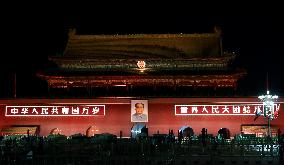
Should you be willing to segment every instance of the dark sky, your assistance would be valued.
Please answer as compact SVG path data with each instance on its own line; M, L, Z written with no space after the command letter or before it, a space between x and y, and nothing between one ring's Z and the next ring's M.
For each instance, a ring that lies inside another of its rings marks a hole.
M72 27L76 28L78 33L83 34L123 34L146 33L186 33L213 32L213 27L216 25L221 27L223 34L223 40L224 50L237 52L239 55L236 62L242 68L247 69L248 73L245 79L241 82L244 89L248 95L254 96L266 91L266 74L268 73L269 87L272 93L284 96L284 86L282 61L284 43L283 40L284 35L283 18L284 13L280 9L277 4L265 4L261 5L255 4L250 5L244 4L224 4L207 5L183 4L179 3L163 5L165 4L118 4L105 4L99 4L85 5L73 4L72 7L51 5L51 7L43 5L36 7L21 8L20 5L12 10L5 14L2 20L3 36L1 40L4 41L4 49L1 56L1 72L3 73L0 80L0 98L13 97L13 81L14 73L17 72L17 92L19 97L34 97L43 96L46 90L46 84L37 78L35 75L37 71L45 67L48 62L47 57L63 51L67 37L68 29Z

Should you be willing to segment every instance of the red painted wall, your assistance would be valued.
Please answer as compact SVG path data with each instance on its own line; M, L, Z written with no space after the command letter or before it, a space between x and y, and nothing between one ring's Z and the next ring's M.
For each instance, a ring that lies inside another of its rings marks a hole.
M40 125L40 135L47 136L53 128L58 128L62 130L62 133L68 136L77 133L86 134L86 130L91 126L95 126L99 129L99 133L108 132L119 136L120 129L123 133L123 136L130 136L130 130L133 124L130 120L131 110L131 98L103 98L99 99L26 99L4 100L0 100L0 128L7 127L13 125ZM156 133L159 129L159 133L168 133L168 129L173 129L175 134L181 126L187 125L193 128L196 134L200 134L202 128L207 128L209 134L216 135L219 129L223 127L229 128L232 136L241 133L241 124L267 124L267 122L261 115L254 123L254 116L175 116L174 105L177 104L216 104L230 102L227 104L240 103L260 103L257 98L150 98L148 101L148 108L149 122L145 124L148 126L150 135ZM5 116L5 105L14 105L53 104L55 103L79 103L102 104L106 105L106 112L105 116L87 117L35 117L17 117ZM271 125L277 126L279 128L284 132L284 116L283 112L284 103L284 99L280 98L277 102L281 104L280 109L280 116L271 122Z

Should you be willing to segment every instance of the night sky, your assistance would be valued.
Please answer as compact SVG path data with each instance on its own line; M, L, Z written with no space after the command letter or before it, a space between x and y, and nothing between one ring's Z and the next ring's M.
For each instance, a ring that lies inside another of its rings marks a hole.
M156 34L159 33L189 33L212 32L215 25L221 27L223 35L223 41L224 51L236 52L238 55L235 63L241 68L245 68L248 74L240 83L245 96L255 96L265 93L266 89L266 76L268 72L269 89L272 93L283 96L284 95L283 60L284 34L283 17L284 13L279 8L277 4L260 6L254 5L245 6L232 4L225 6L196 6L192 4L156 5L146 4L136 4L132 6L127 6L112 4L102 4L85 6L74 4L73 7L53 7L43 6L36 8L14 8L7 13L2 20L2 33L4 37L1 38L4 48L1 54L0 98L13 98L13 84L15 72L17 76L17 95L19 98L32 97L42 97L46 96L46 92L47 84L35 76L36 72L49 65L48 56L60 53L64 50L69 28L76 28L78 34L125 34L148 33ZM12 14L15 12L19 14Z

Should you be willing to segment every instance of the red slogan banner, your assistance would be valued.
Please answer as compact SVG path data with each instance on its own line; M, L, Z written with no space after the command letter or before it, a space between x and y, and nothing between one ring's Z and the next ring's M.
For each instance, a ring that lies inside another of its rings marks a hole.
M70 105L63 106L53 105L51 106L6 106L6 109L5 116L104 116L105 114L105 105L78 105L74 106Z
M241 105L175 105L175 115L254 115L257 113L256 112L264 110L263 109L263 104L243 104ZM275 111L279 111L280 109L280 104L273 104Z

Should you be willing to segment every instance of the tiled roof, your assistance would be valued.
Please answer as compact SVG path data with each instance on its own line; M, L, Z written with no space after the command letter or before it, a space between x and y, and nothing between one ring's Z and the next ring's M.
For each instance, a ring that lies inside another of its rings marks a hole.
M69 35L68 43L62 57L70 58L99 59L161 59L165 58L170 59L174 58L175 59L179 58L184 59L200 57L212 57L220 56L220 35L216 33L188 34L146 34L124 35L78 35L72 30Z

